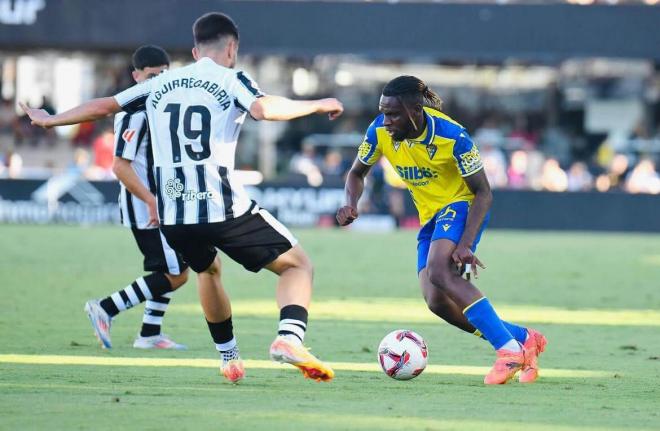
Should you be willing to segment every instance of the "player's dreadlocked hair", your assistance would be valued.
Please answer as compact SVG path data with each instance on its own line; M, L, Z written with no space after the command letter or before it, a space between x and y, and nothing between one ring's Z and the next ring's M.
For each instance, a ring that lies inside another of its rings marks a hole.
M421 80L414 76L404 75L393 79L385 85L381 95L389 97L398 97L402 103L411 102L420 104L440 111L442 107L442 99L434 92Z

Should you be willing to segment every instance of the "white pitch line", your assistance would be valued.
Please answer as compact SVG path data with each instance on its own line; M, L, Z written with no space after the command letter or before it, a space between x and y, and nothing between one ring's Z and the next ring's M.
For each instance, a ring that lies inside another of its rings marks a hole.
M219 359L186 359L164 358L124 357L74 356L66 355L40 355L0 354L0 363L44 365L82 365L105 366L170 367L219 368ZM448 365L428 365L425 371L426 374L461 375L485 375L488 371L489 367ZM542 368L541 375L548 377L573 378L599 378L611 376L615 373L597 370L554 369ZM375 363L331 362L328 364L337 371L380 372L380 367ZM270 361L246 359L244 363L247 369L283 369L289 366Z

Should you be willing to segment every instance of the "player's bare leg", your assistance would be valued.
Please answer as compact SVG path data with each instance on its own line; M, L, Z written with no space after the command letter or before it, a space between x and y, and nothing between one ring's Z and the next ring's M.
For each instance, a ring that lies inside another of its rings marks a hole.
M276 361L291 364L299 368L305 377L320 381L330 381L334 376L333 370L309 352L302 343L304 339L307 322L307 311L311 298L312 288L313 268L310 260L300 245L296 245L265 267L279 276L276 292L277 303L280 310L280 320L278 335L271 345L270 350L271 358Z
M206 319L210 322L218 322L223 321L231 316L231 306L229 298L222 285L221 278L221 264L217 257L207 270L198 274L198 292L200 300Z
M236 382L242 379L245 375L243 363L240 358L233 332L231 320L231 305L228 296L221 283L221 267L220 260L216 257L211 265L205 271L198 273L198 292L201 304L212 336L216 345L216 349L220 352L222 359L221 372L230 382Z
M311 301L313 276L313 266L309 258L300 245L297 245L266 266L267 269L279 275L276 291L276 301L280 309L287 305L296 304L308 309Z
M432 284L447 294L457 306L463 308L463 313L469 322L480 331L491 344L497 352L497 358L494 365L483 381L487 384L500 384L505 383L512 378L525 365L525 357L522 345L516 341L497 315L487 298L470 282L462 278L451 257L456 246L452 241L444 239L432 241L427 262L427 267L429 279Z
M448 323L460 329L469 333L474 334L476 329L467 319L463 313L461 308L452 300L446 292L438 288L430 281L427 268L424 268L419 274L419 278L421 290L428 307L433 313L444 320Z
M483 338L481 334L467 319L463 313L461 308L451 299L447 293L433 285L428 276L428 272L425 267L419 274L420 285L423 295L428 307L433 313L447 322L460 329ZM520 344L526 343L534 330L530 329L502 320L504 325Z

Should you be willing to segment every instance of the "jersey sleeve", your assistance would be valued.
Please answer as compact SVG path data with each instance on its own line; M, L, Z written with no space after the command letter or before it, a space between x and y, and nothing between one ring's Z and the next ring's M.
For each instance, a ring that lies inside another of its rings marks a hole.
M135 85L113 96L122 109L124 111L130 114L144 110L146 102L151 90L150 79Z
M260 89L257 83L244 71L237 71L235 76L236 80L234 87L234 97L235 95L234 103L243 111L248 112L252 104L256 99L264 96L265 95Z
M144 135L147 131L147 125L144 113L137 113L135 114L116 115L114 122L115 146L114 155L131 161L135 159L137 154L140 143Z
M466 131L462 130L459 135L454 144L453 153L458 169L462 177L467 177L477 172L483 168L483 164L477 147L472 140Z
M358 149L358 160L364 164L370 166L374 165L380 158L382 154L382 149L379 144L376 129L376 120L368 128L364 138Z

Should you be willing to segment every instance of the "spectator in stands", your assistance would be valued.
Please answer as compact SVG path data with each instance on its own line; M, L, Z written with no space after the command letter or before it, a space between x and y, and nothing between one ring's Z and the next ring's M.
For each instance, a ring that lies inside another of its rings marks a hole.
M568 176L568 182L567 191L587 191L592 189L593 185L593 177L584 162L575 162L570 167L567 174Z
M31 126L31 122L28 116L23 114L19 116L15 117L13 125L14 135L14 141L16 146L19 146L25 143L29 143L33 145L37 145L34 139L34 132L35 128Z
M67 174L77 176L83 176L87 177L87 174L90 167L90 155L88 150L82 148L78 148L74 151L73 158L67 168Z
M323 178L316 156L315 147L309 144L304 144L300 153L296 153L292 158L290 164L290 171L294 173L304 174L307 179L308 184L315 187L319 186L323 183Z
M473 138L476 143L481 147L485 145L491 145L497 148L501 148L504 143L504 136L500 127L497 121L494 117L487 117L482 124L475 132Z
M514 189L526 189L529 185L527 176L528 158L527 153L521 150L512 152L510 164L507 171L508 183L509 188Z
M328 150L324 158L323 163L321 169L323 175L340 176L344 174L345 170L345 166L343 158L341 152L336 150Z
M541 148L546 157L555 158L562 166L568 166L571 161L571 139L565 131L559 127L555 126L551 126L544 131L541 138Z
M616 154L613 158L609 170L608 175L610 182L610 188L617 189L624 189L624 181L627 174L629 170L629 166L630 162L627 156L623 154Z
M0 148L14 146L9 144L13 134L16 115L11 99L2 99L0 102Z
M632 170L626 180L625 187L626 191L633 193L647 193L656 194L660 193L660 176L655 168L655 164L650 158L642 158Z
M109 179L114 177L112 170L114 151L114 133L111 125L106 125L103 129L100 135L95 138L92 145L94 154L94 173L97 179Z
M541 180L541 183L544 190L556 192L563 192L567 190L568 184L568 178L566 173L560 166L557 160L550 158L545 161L543 165Z
M485 171L491 186L491 188L506 188L508 182L507 173L507 165L506 158L502 150L491 145L482 145L480 153L481 153L481 158L483 162Z
M0 177L7 178L20 178L23 165L23 161L20 155L12 150L8 150L4 154L0 154Z
M533 150L537 148L538 134L530 130L527 117L522 114L518 114L514 120L514 126L508 137L513 148L519 148L525 150Z
M75 133L72 138L71 143L74 147L78 147L89 148L91 145L96 126L94 122L83 122L78 125Z

